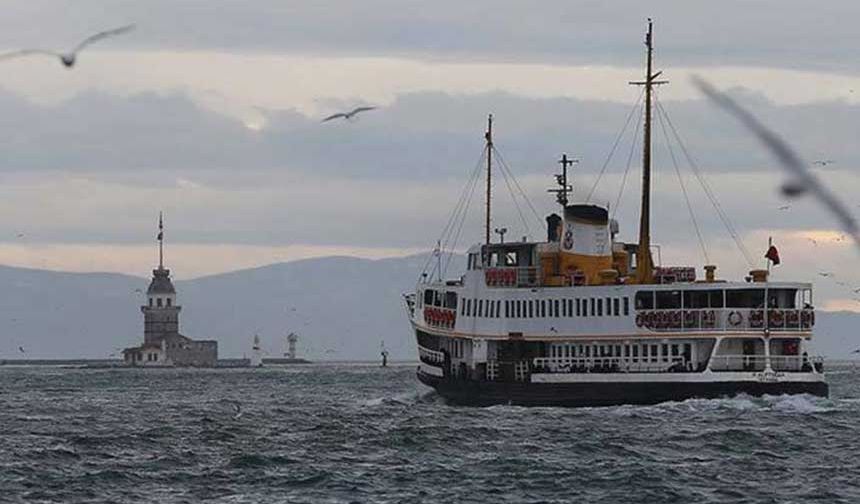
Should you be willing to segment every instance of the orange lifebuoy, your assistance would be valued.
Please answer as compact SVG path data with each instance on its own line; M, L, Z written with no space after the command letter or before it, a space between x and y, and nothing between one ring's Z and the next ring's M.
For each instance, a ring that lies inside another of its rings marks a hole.
M645 315L641 312L637 314L636 319L636 323L637 327L643 327L645 324Z
M784 321L784 313L780 310L771 310L768 315L769 321L769 326L782 326Z

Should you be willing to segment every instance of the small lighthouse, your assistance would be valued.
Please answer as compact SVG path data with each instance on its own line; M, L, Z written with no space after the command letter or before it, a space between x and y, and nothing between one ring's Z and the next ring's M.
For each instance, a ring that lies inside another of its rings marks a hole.
M253 339L252 350L250 361L250 367L263 367L262 352L260 339L258 334L255 334Z

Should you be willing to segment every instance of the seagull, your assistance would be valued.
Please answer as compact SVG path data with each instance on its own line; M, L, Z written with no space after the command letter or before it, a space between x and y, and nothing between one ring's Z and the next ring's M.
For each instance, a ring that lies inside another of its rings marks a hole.
M72 68L75 64L78 53L89 45L96 42L109 37L125 33L133 29L136 26L132 24L118 28L113 29L100 32L88 37L82 41L69 52L59 52L51 50L37 49L26 49L0 54L0 61L25 56L37 54L57 57L66 68Z
M143 293L142 289L138 288L133 292L138 293Z
M25 236L24 233L17 233L17 238L23 238Z
M789 205L779 206L778 210L782 211L787 210L788 210L792 207Z
M816 240L812 238L807 238L814 246L818 246L816 245L818 244Z
M26 353L26 352L22 346L19 346L18 348L21 353Z
M851 352L853 354L855 354L860 353L860 348L858 348Z
M790 180L781 187L785 195L796 197L806 194L814 196L839 222L844 232L851 237L860 249L860 228L852 214L840 200L820 182L791 146L762 124L757 118L726 95L720 92L701 78L695 77L693 82L707 97L736 118L766 146L790 175Z
M833 275L832 273L828 272L819 272L818 275L824 277L832 277Z
M817 160L813 161L813 165L820 166L827 166L827 165L835 163L835 160L831 160L827 159L829 160Z
M325 118L320 122L327 122L335 119L342 118L345 120L351 120L358 114L364 112L373 110L378 107L372 106L364 106L362 107L358 107L349 112L343 113L336 113Z

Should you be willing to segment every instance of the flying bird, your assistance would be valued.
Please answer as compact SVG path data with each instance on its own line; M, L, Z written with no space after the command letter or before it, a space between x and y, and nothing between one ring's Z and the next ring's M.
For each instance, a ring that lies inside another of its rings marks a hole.
M22 346L19 346L18 348L21 353L26 353L26 352Z
M811 238L807 238L813 245L817 247L818 242L815 239Z
M240 403L237 401L232 403L233 408L235 412L235 413L233 417L234 420L239 419L242 415L243 414Z
M357 116L357 114L368 111L374 110L378 107L372 106L361 106L363 107L358 107L348 112L343 112L334 114L325 118L320 122L327 122L335 119L342 118L345 120L351 120Z
M822 277L832 277L833 275L832 273L828 272L819 272L818 275Z
M792 207L789 205L783 205L778 208L778 210L783 211L788 210Z
M860 248L860 229L852 214L843 203L820 182L798 155L787 143L761 123L757 118L726 95L716 90L712 85L700 78L694 77L693 82L708 98L735 117L763 143L778 160L791 177L782 187L782 191L786 196L797 197L807 194L814 196L839 222L844 231L853 239L856 245Z
M67 52L60 52L52 50L38 49L25 49L9 52L4 54L0 54L0 61L15 58L32 55L46 55L59 58L62 64L67 68L72 68L76 62L78 53L86 47L103 39L131 31L136 26L132 24L118 28L113 29L100 32L88 37L82 41L71 50Z
M815 160L814 162L813 160L813 165L820 166L827 166L827 165L835 163L835 161L833 160Z

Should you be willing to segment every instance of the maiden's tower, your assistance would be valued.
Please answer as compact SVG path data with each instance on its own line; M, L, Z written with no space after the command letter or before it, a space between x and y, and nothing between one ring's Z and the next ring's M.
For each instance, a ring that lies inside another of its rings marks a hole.
M153 270L153 277L146 291L146 302L141 308L144 318L144 340L142 345L124 350L123 355L126 364L132 366L186 366L205 367L214 366L217 360L217 341L194 341L179 332L179 314L182 308L177 303L177 293L170 277L170 270L164 267L163 243L164 239L162 214L159 218L159 232L157 237L159 244L159 267Z

